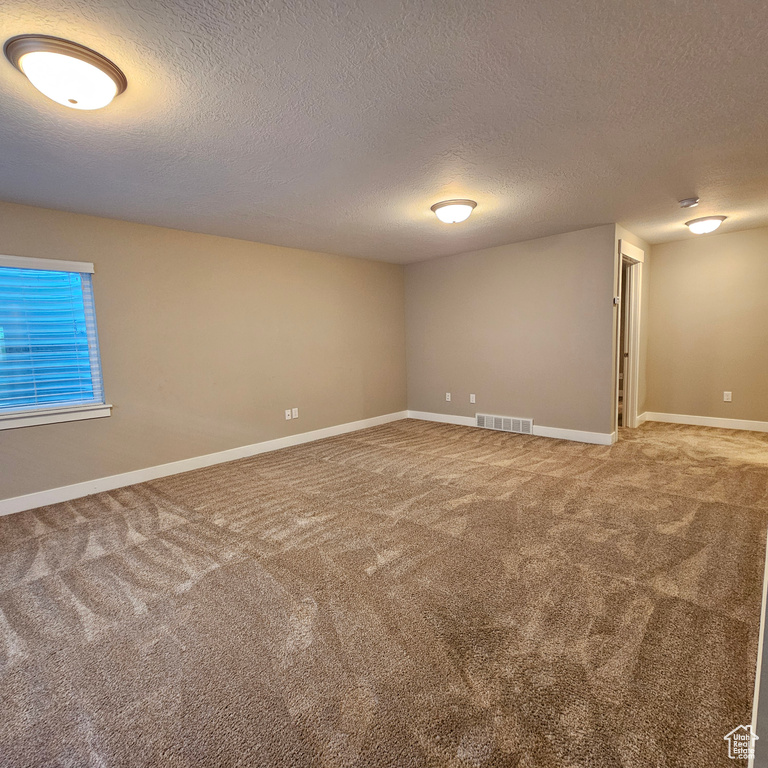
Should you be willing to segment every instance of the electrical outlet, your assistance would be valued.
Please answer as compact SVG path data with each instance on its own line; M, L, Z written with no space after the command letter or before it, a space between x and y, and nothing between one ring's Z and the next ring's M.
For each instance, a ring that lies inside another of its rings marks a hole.
M299 416L299 409L297 408L293 408L292 411L292 417L293 419L297 419Z
M726 402L732 402L732 392L730 391L724 391L723 394L723 401Z
M450 402L451 400L451 393L447 391L445 396L446 402Z
M476 402L476 398L475 394L470 394L469 398L469 402L472 404L475 404Z
M291 409L286 409L285 412L285 420L291 420L292 418L292 414Z

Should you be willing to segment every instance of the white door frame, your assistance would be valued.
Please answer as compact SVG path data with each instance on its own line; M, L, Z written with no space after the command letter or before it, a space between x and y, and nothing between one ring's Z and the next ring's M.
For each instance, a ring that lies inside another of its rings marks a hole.
M619 239L619 296L621 296L621 284L623 277L623 264L626 260L630 265L630 276L627 295L628 311L626 316L628 322L627 335L629 342L628 354L624 367L623 394L623 426L633 428L638 427L638 414L641 306L643 267L645 259L644 251L623 239ZM617 330L616 351L616 426L618 430L618 402L620 385L619 376L619 357L622 347L620 335ZM625 309L620 306L619 317Z

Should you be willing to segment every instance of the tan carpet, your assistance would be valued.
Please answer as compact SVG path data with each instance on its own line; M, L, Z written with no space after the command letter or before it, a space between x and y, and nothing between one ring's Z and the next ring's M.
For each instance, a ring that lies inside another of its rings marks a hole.
M750 720L768 511L768 435L653 424L625 432L617 446L601 447L409 420L0 519L0 766L492 766L668 768L730 766L723 735Z

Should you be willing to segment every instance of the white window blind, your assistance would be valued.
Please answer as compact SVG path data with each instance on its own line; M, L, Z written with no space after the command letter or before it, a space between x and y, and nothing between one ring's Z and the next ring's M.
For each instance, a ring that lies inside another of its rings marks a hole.
M25 260L5 256L0 263L0 415L22 413L104 403L104 396L91 277L92 265L83 265L84 271L63 270L61 266L76 267L77 263L63 262L44 269L15 266ZM43 261L30 259L27 263L36 267Z

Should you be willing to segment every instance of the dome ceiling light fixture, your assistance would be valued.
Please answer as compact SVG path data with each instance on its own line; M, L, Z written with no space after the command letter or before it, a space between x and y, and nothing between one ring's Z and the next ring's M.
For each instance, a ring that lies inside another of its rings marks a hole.
M717 216L708 216L697 218L684 223L694 234L706 234L715 231L727 217L719 215Z
M436 203L430 208L442 222L451 224L462 222L468 219L473 210L477 206L477 202L467 199L453 199Z
M92 49L64 39L45 35L18 35L7 40L4 46L4 52L9 61L45 96L66 107L82 110L93 110L105 107L128 86L126 77L114 63Z
M689 198L681 199L679 202L680 207L684 209L688 208L692 208L698 206L699 202L699 197L691 197Z

